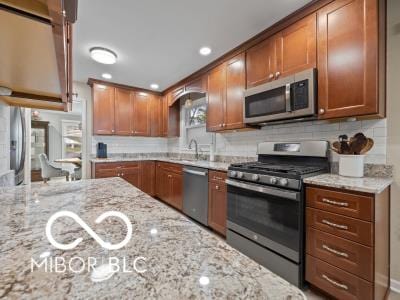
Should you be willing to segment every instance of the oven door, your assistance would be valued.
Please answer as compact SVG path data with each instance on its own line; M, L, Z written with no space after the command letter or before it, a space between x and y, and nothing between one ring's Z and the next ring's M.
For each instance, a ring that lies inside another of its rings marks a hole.
M297 263L301 261L301 246L303 226L302 207L302 201L301 192L297 191L291 191L283 189L242 182L229 179L227 180L228 200L228 229L248 238L279 254L284 256Z

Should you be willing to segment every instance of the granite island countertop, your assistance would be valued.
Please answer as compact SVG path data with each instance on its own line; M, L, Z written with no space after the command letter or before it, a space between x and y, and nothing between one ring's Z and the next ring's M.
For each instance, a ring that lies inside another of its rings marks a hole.
M91 163L100 163L121 162L125 162L144 161L149 160L167 162L179 164L183 165L192 166L203 168L220 171L227 171L230 163L218 162L214 162L203 160L188 160L172 158L161 157L141 158L125 158L121 157L121 158L115 157L117 158L104 158L106 159L97 158L91 159Z
M231 247L223 240L168 206L152 198L118 177L65 183L34 184L27 186L0 189L0 298L21 299L110 298L125 299L305 299L300 290ZM84 259L91 257L114 257L125 258L128 263L141 256L146 258L145 267L147 271L143 273L129 273L117 272L110 279L100 282L92 282L90 272L74 273L70 271L58 273L45 272L44 268L31 270L31 258L38 259L62 257L67 261L78 256ZM80 237L84 239L72 250L59 250L50 244L45 233L46 223L53 214L63 210L75 213L98 235L105 241L115 244L123 240L126 235L126 226L116 218L108 218L97 225L94 220L105 212L110 210L122 212L128 217L133 227L132 238L126 246L118 250L105 250L76 222L70 218L64 217L57 220L50 231L59 243L69 243Z
M364 193L378 194L385 190L389 186L393 183L393 179L389 177L369 177L357 178L341 176L336 174L327 173L311 177L305 178L303 183L316 185L321 186L337 188L351 191L366 192Z

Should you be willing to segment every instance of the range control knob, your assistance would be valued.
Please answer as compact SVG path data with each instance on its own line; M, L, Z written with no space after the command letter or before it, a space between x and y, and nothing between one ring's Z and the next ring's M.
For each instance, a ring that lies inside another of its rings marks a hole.
M255 174L253 175L252 175L251 179L254 181L258 181L260 179L259 175Z
M273 177L270 178L270 183L272 184L276 184L277 182L277 178Z
M284 178L283 178L279 180L279 184L283 186L287 186L288 184L288 180Z
M237 175L238 178L243 178L244 175L243 172L238 172Z
M237 176L237 172L235 171L230 171L230 175L229 173L230 177L236 177Z

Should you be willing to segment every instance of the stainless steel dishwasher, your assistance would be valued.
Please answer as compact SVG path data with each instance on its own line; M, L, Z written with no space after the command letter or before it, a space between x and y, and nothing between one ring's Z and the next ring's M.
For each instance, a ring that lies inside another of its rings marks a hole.
M184 194L183 203L183 212L187 215L206 226L208 225L208 169L201 168L189 166L185 166L183 169L184 174L183 183L184 183L183 190Z

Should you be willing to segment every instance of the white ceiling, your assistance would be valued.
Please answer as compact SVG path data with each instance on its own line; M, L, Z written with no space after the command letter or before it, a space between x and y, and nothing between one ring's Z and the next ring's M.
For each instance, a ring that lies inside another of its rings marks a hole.
M147 88L152 83L158 83L161 91L194 72L263 30L287 15L311 1L306 0L121 0L79 0L78 20L74 27L74 80L86 82L89 77L101 79L102 72L111 73L113 82ZM103 65L90 60L89 49L95 46L105 47L117 52L118 58L116 65ZM207 57L199 56L198 51L201 46L211 46L213 53Z

